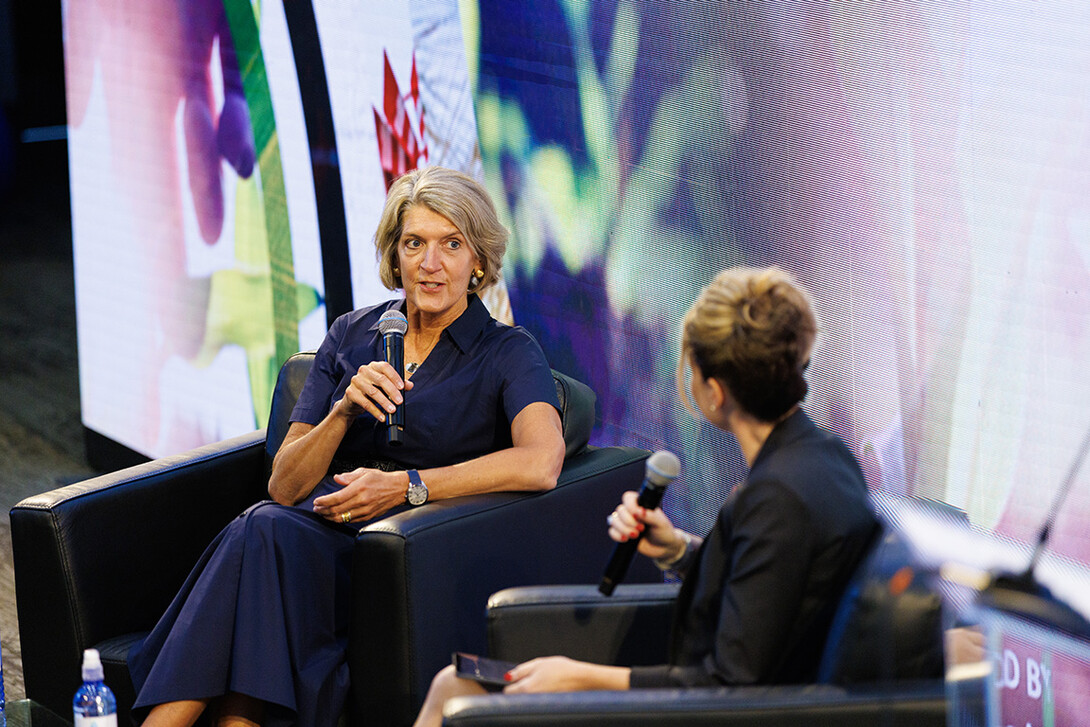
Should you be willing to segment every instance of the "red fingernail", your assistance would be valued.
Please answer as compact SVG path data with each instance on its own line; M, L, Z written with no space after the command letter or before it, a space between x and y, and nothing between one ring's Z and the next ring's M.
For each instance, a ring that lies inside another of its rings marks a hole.
M513 680L513 677L510 672L506 672L503 677L505 681L509 682Z
M645 529L645 525L642 523L638 523L636 527L639 532L641 532Z
M639 532L637 531L635 531L629 536L633 539L637 538L639 536Z

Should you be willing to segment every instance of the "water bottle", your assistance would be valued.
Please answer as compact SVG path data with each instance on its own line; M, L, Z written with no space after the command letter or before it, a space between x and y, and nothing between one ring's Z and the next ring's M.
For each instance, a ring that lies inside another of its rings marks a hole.
M75 727L117 727L116 702L115 696L103 681L104 674L99 652L95 649L86 649L82 666L83 684L76 693L73 700L73 711Z

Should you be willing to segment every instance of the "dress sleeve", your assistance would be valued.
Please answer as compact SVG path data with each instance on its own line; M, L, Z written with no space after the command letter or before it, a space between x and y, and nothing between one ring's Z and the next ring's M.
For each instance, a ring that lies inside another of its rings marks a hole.
M291 414L290 421L318 425L329 412L332 403L331 398L339 383L343 372L337 371L336 355L341 345L346 328L347 319L344 315L334 321L315 355L313 363L296 404Z
M501 394L505 413L510 423L527 405L538 402L545 402L559 409L556 387L549 364L540 346L530 333L521 327L515 327L511 332L501 351L496 356L498 374L501 379Z
M811 565L810 525L807 509L794 492L778 481L747 482L741 489L730 513L729 540L725 541L721 562L730 569L719 593L718 624L711 651L697 664L632 668L631 687L679 687L758 684L767 682L782 661L804 599Z

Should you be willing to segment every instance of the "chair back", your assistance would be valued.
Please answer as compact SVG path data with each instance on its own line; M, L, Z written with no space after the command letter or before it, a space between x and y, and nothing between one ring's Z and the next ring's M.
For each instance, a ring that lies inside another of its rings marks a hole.
M569 458L586 449L594 426L596 396L592 389L584 383L555 370L552 371L560 406L560 411L563 435L565 442L565 458Z
M845 589L830 628L818 674L818 682L846 686L854 684L943 678L944 673L942 622L942 600L925 577L916 570L910 549L894 526L884 525L879 531Z
M271 472L272 460L285 438L290 425L290 416L303 387L315 356L313 351L295 353L284 364L280 370L272 398L270 414L266 435L266 473ZM565 458L571 457L586 448L594 425L596 396L589 386L560 372L552 370L560 406L560 411L565 447Z
M284 440L290 425L290 416L304 385L316 354L312 351L294 353L282 366L273 392L269 420L266 433L266 474L271 473L272 461Z

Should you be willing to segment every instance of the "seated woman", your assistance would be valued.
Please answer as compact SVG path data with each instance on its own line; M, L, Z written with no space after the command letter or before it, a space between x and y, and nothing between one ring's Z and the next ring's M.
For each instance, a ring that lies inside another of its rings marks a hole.
M813 680L836 602L877 527L860 467L844 443L816 426L798 406L808 390L804 375L817 327L807 295L787 273L772 267L765 270L739 269L723 271L702 293L684 319L678 377L679 393L685 398L685 367L691 370L691 400L708 421L735 436L750 469L746 481L727 498L710 533L704 540L675 528L661 510L647 511L636 506L636 493L628 492L608 519L610 537L621 542L643 533L638 550L661 566L684 573L677 606L670 662L661 666L627 667L592 664L557 656L538 658L519 665L508 673L507 693L695 686L794 683ZM451 666L436 675L416 725L440 725L444 701L454 695L484 693L479 684L458 678Z
M336 725L348 692L346 660L350 555L357 528L401 506L415 506L429 500L500 490L545 490L554 487L565 455L555 385L541 348L525 330L500 324L491 317L476 293L497 281L507 236L484 189L462 173L434 167L408 173L391 187L375 238L382 279L389 289L404 288L405 297L343 315L335 321L320 348L292 416L292 423L274 462L268 490L274 501L254 505L228 526L209 547L159 624L130 658L138 708L151 708L144 725L190 725L214 701L217 724ZM407 317L404 378L385 360L378 322L384 312L397 309ZM403 403L406 423L400 447L387 444L386 413Z

